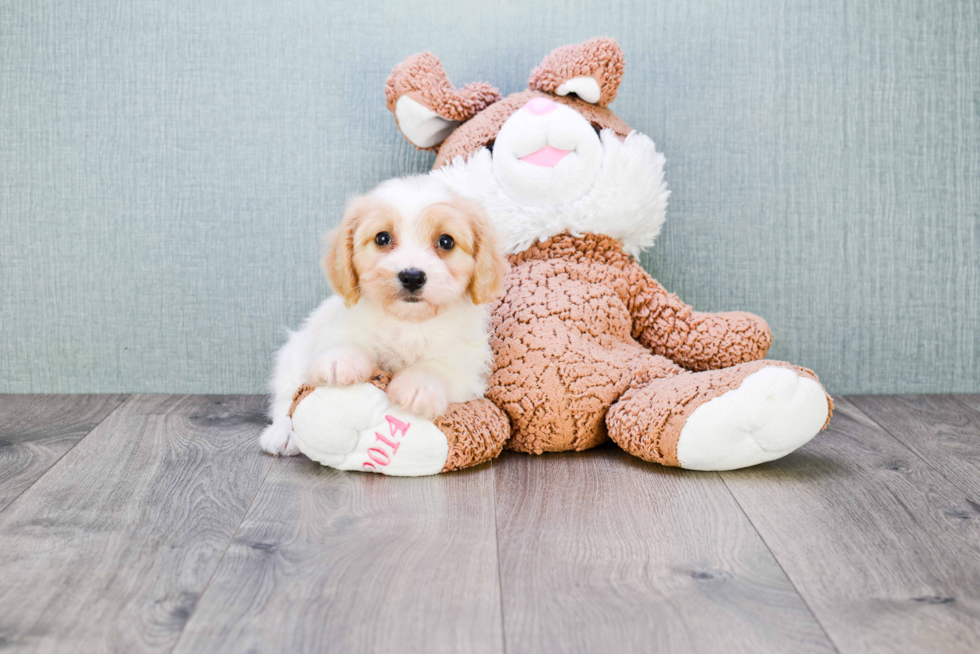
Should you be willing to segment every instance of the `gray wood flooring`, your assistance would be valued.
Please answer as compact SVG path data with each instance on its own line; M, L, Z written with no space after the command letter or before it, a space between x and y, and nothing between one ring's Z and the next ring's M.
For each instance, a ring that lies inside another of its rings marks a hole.
M507 453L489 465L433 478L399 479L325 469L302 457L275 459L257 451L265 398L254 396L0 396L0 652L753 652L980 652L980 396L868 396L840 398L832 427L794 455L756 468L719 474L681 471L643 463L610 446L582 453L534 457Z

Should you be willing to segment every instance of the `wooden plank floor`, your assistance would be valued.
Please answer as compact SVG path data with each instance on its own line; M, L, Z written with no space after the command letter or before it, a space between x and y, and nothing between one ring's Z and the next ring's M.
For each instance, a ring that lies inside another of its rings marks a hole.
M830 429L790 457L755 468L718 474L667 469L639 461L609 445L588 452L533 457L511 454L472 470L430 478L399 479L325 469L303 458L275 459L258 453L256 442L262 423L262 397L150 396L0 396L0 650L19 652L841 652L980 652L980 396L841 397Z

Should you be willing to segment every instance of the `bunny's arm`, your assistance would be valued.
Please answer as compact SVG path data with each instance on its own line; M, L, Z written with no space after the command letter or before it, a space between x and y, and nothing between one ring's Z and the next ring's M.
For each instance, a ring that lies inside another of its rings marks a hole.
M688 370L697 371L718 369L764 358L772 341L770 329L763 319L750 313L740 311L712 313L698 312L667 291L634 260L626 272L630 282L630 311L632 318L632 336L653 353L664 356Z

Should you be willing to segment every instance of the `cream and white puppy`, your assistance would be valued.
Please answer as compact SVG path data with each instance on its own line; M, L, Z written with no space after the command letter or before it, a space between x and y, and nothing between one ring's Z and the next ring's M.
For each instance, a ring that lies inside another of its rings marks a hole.
M482 398L493 358L488 339L489 302L497 295L508 266L498 247L488 219L479 204L453 194L443 182L429 175L389 180L349 204L341 224L329 237L322 265L335 293L318 307L278 352L272 384L273 396L269 416L273 422L260 437L261 448L269 453L291 455L299 453L290 440L291 424L287 415L296 389L303 384L339 386L368 382L376 366L394 375L386 391L391 403L431 421L444 413L450 403Z

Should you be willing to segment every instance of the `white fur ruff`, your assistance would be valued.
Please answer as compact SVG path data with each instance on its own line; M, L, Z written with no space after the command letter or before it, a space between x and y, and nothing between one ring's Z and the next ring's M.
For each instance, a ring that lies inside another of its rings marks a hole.
M450 164L431 173L440 177L456 193L482 203L496 229L503 249L508 254L520 253L535 243L566 232L579 236L585 233L597 233L610 236L622 242L626 252L636 257L644 249L652 246L664 222L667 203L670 193L664 180L665 157L657 151L654 142L642 133L632 132L623 141L610 129L601 132L602 162L598 179L590 191L578 199L566 204L546 207L531 207L520 204L505 193L494 175L493 159L489 150L483 148L465 161L460 156Z

